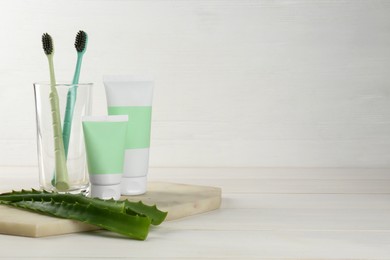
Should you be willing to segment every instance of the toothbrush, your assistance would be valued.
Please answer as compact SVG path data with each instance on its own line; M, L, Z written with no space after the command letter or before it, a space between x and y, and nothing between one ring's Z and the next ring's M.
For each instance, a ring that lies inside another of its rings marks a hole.
M50 77L51 91L49 96L51 108L52 121L53 133L54 137L55 159L55 166L54 183L55 188L59 191L65 191L69 189L68 179L68 175L65 157L65 153L63 144L63 140L61 132L61 121L59 105L59 99L57 91L55 87L56 83L54 71L53 58L54 51L52 37L47 33L42 34L42 42L44 51L48 59L50 72Z
M79 81L80 72L82 61L83 56L86 51L87 42L88 38L87 34L81 30L76 34L75 45L74 43L77 53L77 62L75 71L72 83L73 87L68 90L66 107L64 120L64 124L62 134L64 142L65 156L67 159L71 131L72 121L75 105L77 94L77 85Z
M87 40L88 39L87 35L84 31L80 30L77 34L75 39L75 43L74 45L76 49L77 53L77 60L76 67L72 83L73 86L68 90L67 96L67 100L63 125L62 134L64 146L65 156L65 160L67 160L71 131L72 122L73 116L77 95L77 85L79 81L80 72L82 61L83 56L86 50ZM54 186L55 180L55 173L53 173L52 183Z

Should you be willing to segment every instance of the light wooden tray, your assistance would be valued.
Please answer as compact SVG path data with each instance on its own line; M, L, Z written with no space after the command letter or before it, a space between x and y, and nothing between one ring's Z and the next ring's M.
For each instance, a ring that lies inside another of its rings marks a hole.
M148 185L148 190L146 194L135 196L123 196L122 199L128 199L132 201L142 201L146 204L152 205L156 204L158 208L164 211L168 211L167 221L181 218L217 209L221 206L221 188L201 186L160 182L150 182ZM12 235L35 237L40 237L86 231L99 229L97 227L76 221L46 216L7 206L0 205L0 233Z

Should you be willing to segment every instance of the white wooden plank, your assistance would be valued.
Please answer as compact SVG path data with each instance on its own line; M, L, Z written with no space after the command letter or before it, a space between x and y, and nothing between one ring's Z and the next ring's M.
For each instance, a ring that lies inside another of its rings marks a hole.
M250 180L236 179L230 179L226 180L222 179L210 179L204 180L185 178L178 178L172 179L160 179L164 181L170 181L180 183L188 183L192 184L213 186L222 188L222 193L265 193L288 194L359 194L390 194L390 180L315 180L307 179L309 180L283 179L284 180L276 179Z
M363 231L377 231L390 232L390 209L320 209L316 208L312 209L294 208L258 208L252 209L221 209L199 215L186 218L165 223L165 227L178 229L203 230L238 230L249 231L256 230L291 231L295 230L320 231L354 231L358 232Z
M107 232L87 233L36 239L0 235L1 246L0 259L23 259L31 257L37 259L90 259L99 258L106 259L129 258L166 259L345 259L390 259L390 203L388 194L269 194L249 191L257 186L262 187L273 185L273 189L302 190L314 190L328 192L339 190L367 192L375 189L384 190L381 182L387 185L387 179L381 179L382 170L374 174L375 178L370 181L371 171L366 171L366 178L361 171L357 179L353 179L353 174L340 172L344 177L337 179L337 170L332 172L334 179L305 179L306 174L310 177L309 171L305 173L296 169L291 171L296 178L289 179L287 169L284 173L276 171L276 179L268 179L269 171L265 170L265 176L251 180L250 174L257 175L253 169L243 173L245 177L241 179L234 178L234 172L240 172L239 168L230 172L227 179L223 179L223 169L172 169L170 174L166 168L160 171L165 178L172 178L178 181L218 183L226 190L222 209L205 214L161 225L153 228L147 241L143 242L125 239ZM14 168L2 167L0 171L0 185L7 188L25 183L30 184L37 180L31 168ZM220 178L190 178L196 171L200 174L219 174ZM151 169L154 174L158 177L159 169ZM180 172L187 173L180 179ZM71 249L63 246L71 244ZM327 170L320 170L325 175ZM349 174L352 179L345 179Z
M390 204L390 195L382 194L291 194L243 193L230 193L224 188L222 207L227 208L332 208L336 209L347 208L367 208L388 209ZM216 175L224 178L219 181L219 186L224 186L224 182L225 178L234 180L238 172L241 179L248 180L252 177L261 179L266 178L274 174L276 178L284 179L290 176L299 179L312 176L325 179L329 176L336 179L340 174L340 178L355 178L363 180L369 178L382 178L387 177L387 169L309 169L260 169L245 169L189 168L152 168L150 171L150 180L161 179L177 180L180 177L183 183L188 183L185 177L191 178L195 177L198 179L203 178L207 179L214 178ZM8 191L12 189L19 189L32 187L38 188L37 167L0 167L0 191Z
M228 209L259 209L263 208L268 209L330 209L363 209L367 210L376 209L386 210L390 209L390 194L268 194L252 193L248 194L236 193L228 193L224 195L221 207Z
M166 168L150 168L149 175L152 178L174 178L207 179L221 178L226 179L271 179L311 179L350 180L390 180L390 168L311 168L307 167L303 168L298 167L288 168L274 167L276 168L260 167L232 167L228 168L224 167L214 167L210 168L204 167L181 167L173 168L170 167Z
M247 173L246 178L241 178L239 169L237 172L237 177L226 179L218 176L223 174L223 170L217 169L210 174L212 177L205 179L192 178L184 173L182 178L178 172L186 172L186 169L176 169L172 175L165 175L166 179L158 177L158 170L154 170L156 174L149 179L155 181L164 181L209 186L213 186L222 188L222 193L258 193L265 194L269 193L280 194L376 194L390 194L390 179L369 179L370 173L375 172L375 168L367 172L367 178L362 177L357 179L297 179L293 178L259 179L250 179L249 176L256 175L256 171ZM15 173L11 175L14 168L4 168L4 172L9 172L0 176L0 190L19 189L24 188L37 187L38 183L38 177L37 168L32 172L30 167L15 169ZM196 171L190 168L188 171L195 177ZM200 174L202 169L197 169ZM211 172L207 168L205 172ZM326 175L326 170L322 173ZM378 171L383 173L382 170Z
M371 168L380 167L385 168L390 166L385 162L390 161L390 156L385 151L390 145L390 140L362 141L331 141L321 142L309 141L261 140L228 141L219 139L209 140L176 140L173 136L171 140L151 140L151 166L156 167L298 167L366 167ZM9 166L31 166L36 164L36 139L32 137L28 139L0 140L1 150L0 165ZM24 127L25 131L36 132L30 128L35 126L29 122ZM341 155L335 152L335 149L343 150L348 156ZM157 128L151 133L154 139L154 131L161 131ZM249 146L251 152L246 152ZM213 132L214 128L208 131Z
M229 168L223 167L214 167L210 168L204 167L174 167L162 168L150 167L148 176L152 179L172 179L176 178L201 179L205 180L218 178L225 179L259 180L264 179L305 179L328 180L390 180L390 168L302 168L273 168L255 167L257 168L243 167L238 168L236 167ZM13 179L32 178L39 174L37 166L0 166L1 177Z
M35 239L9 236L2 240L2 256L5 260L9 257L28 257L32 256L55 259L92 258L133 258L148 257L153 259L166 258L184 258L189 257L201 259L205 258L250 259L274 258L280 259L390 259L390 232L318 231L222 231L180 230L161 227L153 230L146 242L135 241L121 238L106 232L87 233ZM19 250L22 243L24 250ZM71 249L63 244L71 245Z

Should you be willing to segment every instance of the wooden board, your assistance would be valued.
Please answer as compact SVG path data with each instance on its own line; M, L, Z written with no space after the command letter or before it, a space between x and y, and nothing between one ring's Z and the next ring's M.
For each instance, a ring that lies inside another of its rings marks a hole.
M137 196L124 196L121 198L136 201L142 200L146 204L152 205L155 204L163 211L168 211L167 221L172 220L213 210L219 208L221 203L221 188L203 186L158 182L150 182L148 185L148 193ZM76 221L51 217L38 214L6 206L0 206L0 233L4 234L35 237L40 237L86 231L99 229L97 227Z

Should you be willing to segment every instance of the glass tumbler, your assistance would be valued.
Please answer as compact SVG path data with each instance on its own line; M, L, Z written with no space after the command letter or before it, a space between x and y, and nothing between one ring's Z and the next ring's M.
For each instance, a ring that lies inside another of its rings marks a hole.
M50 83L34 83L35 104L36 114L38 162L39 170L39 185L43 190L77 193L87 193L89 189L89 182L86 159L84 140L81 121L82 117L91 114L91 102L92 83L68 84L56 84L55 88L58 94L61 128L62 137L65 133L69 133L68 138L63 138L65 155L68 179L68 188L59 190L55 187L55 147L54 140L53 123L51 107L50 94L52 91ZM64 130L64 119L66 113L67 118L72 118ZM70 96L75 97L74 101L68 100ZM73 104L73 116L70 116L72 110L71 108ZM69 144L65 150L66 143ZM70 140L66 142L65 139Z

